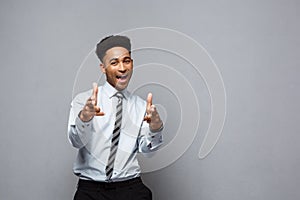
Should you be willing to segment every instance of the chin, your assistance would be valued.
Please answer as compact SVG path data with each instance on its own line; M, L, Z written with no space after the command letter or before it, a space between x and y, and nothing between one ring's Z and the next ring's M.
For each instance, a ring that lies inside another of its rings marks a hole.
M119 86L121 85L116 85L116 87L115 88L119 91L121 91L127 88L127 84L125 85L123 85Z

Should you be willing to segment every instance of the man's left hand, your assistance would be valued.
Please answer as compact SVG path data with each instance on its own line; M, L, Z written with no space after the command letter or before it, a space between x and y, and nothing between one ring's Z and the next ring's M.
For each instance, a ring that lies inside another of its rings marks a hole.
M146 115L143 119L149 123L150 130L153 132L157 131L162 128L163 124L157 111L156 106L152 104L152 95L153 94L149 93L147 99Z

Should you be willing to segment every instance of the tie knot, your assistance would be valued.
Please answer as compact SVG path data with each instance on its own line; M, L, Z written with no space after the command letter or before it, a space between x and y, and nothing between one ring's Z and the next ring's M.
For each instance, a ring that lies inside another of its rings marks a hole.
M115 95L118 99L118 101L122 101L122 100L124 97L122 93L121 92L117 92Z

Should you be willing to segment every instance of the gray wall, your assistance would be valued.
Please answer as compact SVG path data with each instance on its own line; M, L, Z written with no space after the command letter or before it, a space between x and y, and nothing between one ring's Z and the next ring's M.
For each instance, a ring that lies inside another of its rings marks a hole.
M11 200L24 199L71 199L75 190L77 179L72 173L72 166L76 153L67 140L66 133L68 114L76 73L82 61L101 37L133 28L148 26L164 27L185 33L203 45L220 69L226 89L227 101L227 112L226 121L221 137L212 152L204 159L198 159L199 146L203 140L203 129L207 129L207 121L201 121L199 132L190 148L177 161L165 168L149 173L143 174L144 181L153 191L155 200L173 199L178 200L186 199L221 200L283 199L291 200L300 198L299 187L300 183L299 124L300 81L299 76L300 29L299 25L300 5L297 0L249 1L230 0L226 1L147 1L135 0L126 2L114 0L110 1L48 0L43 1L31 0L25 1L9 0L0 2L0 54L1 62L0 75L1 101L0 122L1 131L0 159L0 199ZM176 118L168 118L168 130L172 130L173 122ZM175 136L169 131L166 135L167 142Z

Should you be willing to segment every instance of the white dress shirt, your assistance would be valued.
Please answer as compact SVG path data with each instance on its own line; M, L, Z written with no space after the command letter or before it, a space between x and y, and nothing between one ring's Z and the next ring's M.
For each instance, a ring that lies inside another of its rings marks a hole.
M117 98L114 96L117 90L111 86L107 81L104 85L98 88L98 105L105 114L104 116L95 116L90 122L82 122L78 116L88 98L92 95L92 90L78 94L73 100L71 104L68 126L68 136L71 143L74 147L78 148L78 154L73 169L74 173L82 179L101 181L106 181L106 176L105 169L109 156L113 129L114 127ZM120 181L138 177L141 171L136 156L138 152L147 153L154 151L162 144L162 135L161 130L154 133L150 131L148 122L143 121L146 110L146 102L139 97L130 93L126 90L122 91L124 96L123 101L122 121L120 137L114 167L113 173L111 181Z

